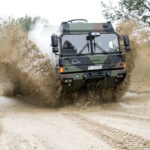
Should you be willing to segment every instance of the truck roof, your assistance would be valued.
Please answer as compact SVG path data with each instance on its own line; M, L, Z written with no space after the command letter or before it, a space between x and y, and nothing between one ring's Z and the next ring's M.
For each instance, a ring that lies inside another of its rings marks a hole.
M59 31L63 34L71 33L73 34L78 33L82 33L97 32L106 32L104 33L114 32L114 29L111 23L112 22L102 23L90 23L84 22L86 23L81 22L77 22L73 23L69 21L70 22L62 22L62 23L59 29L61 30Z

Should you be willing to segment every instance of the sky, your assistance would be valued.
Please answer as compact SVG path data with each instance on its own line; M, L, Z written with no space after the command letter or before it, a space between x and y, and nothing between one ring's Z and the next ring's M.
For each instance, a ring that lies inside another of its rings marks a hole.
M106 21L103 16L101 12L102 8L101 7L101 0L1 0L0 11L0 16L11 16L16 18L19 17L25 16L26 14L33 17L34 16L40 16L49 20L49 23L53 25L58 25L63 21L67 21L71 19L77 19L79 18L86 19L90 22L104 22ZM117 0L113 0L111 1L115 1ZM109 0L104 0L107 1Z

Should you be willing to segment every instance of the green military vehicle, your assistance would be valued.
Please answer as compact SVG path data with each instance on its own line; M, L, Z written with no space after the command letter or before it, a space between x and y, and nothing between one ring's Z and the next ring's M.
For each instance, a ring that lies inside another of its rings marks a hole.
M90 85L101 88L117 87L121 83L122 83L125 78L127 73L126 68L125 55L123 54L123 50L121 50L120 41L121 36L120 36L115 32L111 22L103 23L89 23L84 19L76 19L65 22L62 22L57 35L53 34L51 37L51 43L53 52L56 58L56 64L55 69L58 76L60 80L64 90L69 91L75 91L83 89ZM127 35L124 35L123 38L124 44L126 51L129 51L130 49L129 39Z

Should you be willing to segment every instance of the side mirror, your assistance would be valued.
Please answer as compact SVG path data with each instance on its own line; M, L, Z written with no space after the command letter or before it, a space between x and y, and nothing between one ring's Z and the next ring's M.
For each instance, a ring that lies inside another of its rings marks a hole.
M55 53L58 52L58 39L57 35L53 34L51 37L51 44L53 48L53 52Z
M123 37L124 41L124 45L127 52L128 51L130 50L130 44L129 39L127 35L125 35Z

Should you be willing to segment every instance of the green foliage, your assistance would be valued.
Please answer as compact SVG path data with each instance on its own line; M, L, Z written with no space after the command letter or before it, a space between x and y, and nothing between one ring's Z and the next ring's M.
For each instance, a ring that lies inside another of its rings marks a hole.
M26 15L25 17L18 18L18 21L24 31L27 32L31 29L32 25L33 25L41 18L39 17L35 17L33 18Z
M150 4L149 0L120 0L117 6L112 6L114 5L110 2L107 6L107 4L101 1L101 4L103 8L103 11L102 11L105 18L111 20L111 21L115 21L131 19L135 19L143 23L150 25Z

